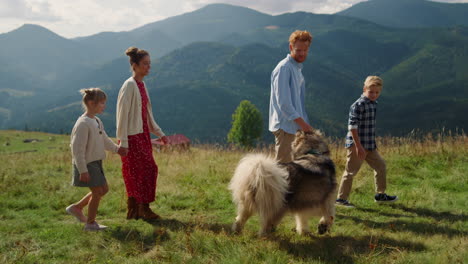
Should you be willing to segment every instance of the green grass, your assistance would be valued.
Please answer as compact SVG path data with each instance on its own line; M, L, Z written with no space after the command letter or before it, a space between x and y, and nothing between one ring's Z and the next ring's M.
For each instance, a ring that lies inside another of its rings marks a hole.
M0 131L0 263L406 263L467 263L468 229L466 209L468 158L468 140L464 137L449 137L439 140L428 138L420 140L401 138L385 138L380 140L379 145L388 165L388 193L398 195L401 200L393 205L376 205L373 201L373 173L366 164L355 179L351 200L358 207L353 210L337 208L336 222L330 235L299 236L293 232L294 222L291 216L286 217L273 235L266 238L257 238L258 218L254 217L248 222L243 233L239 235L231 234L230 228L236 214L227 186L236 164L245 153L235 150L225 150L210 146L197 146L187 153L154 153L160 172L158 179L157 200L151 207L164 219L153 223L125 219L126 209L125 191L120 170L121 163L118 155L110 154L104 164L111 191L103 198L98 214L98 221L110 227L108 231L96 233L82 232L82 225L65 213L65 207L81 198L88 190L70 186L71 170L69 136L15 131ZM341 145L333 143L332 148L339 179L344 168L345 153ZM42 140L34 143L22 143L25 138L36 138ZM318 219L309 223L314 231Z

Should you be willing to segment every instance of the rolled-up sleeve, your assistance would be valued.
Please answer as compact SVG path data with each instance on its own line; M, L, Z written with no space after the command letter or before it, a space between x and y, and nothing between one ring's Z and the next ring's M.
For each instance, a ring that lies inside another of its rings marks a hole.
M128 123L130 119L129 117L130 105L130 98L132 95L126 82L121 89L118 96L116 113L117 111L116 120L116 127L117 125L116 134L117 137L120 141L120 145L123 147L128 148L128 128L129 124Z
M273 92L276 99L277 104L278 102L278 107L281 113L287 120L291 121L301 116L297 112L292 103L291 94L291 89L290 84L291 74L290 70L286 67L280 67L276 75L273 80Z
M361 108L362 108L362 106L358 104L353 104L350 108L349 115L348 126L348 130L354 129L358 129L359 124L362 119L362 114L363 112Z
M105 128L102 128L104 141L104 146L105 150L110 151L116 153L118 152L119 148L119 146L114 143L108 136L104 129Z

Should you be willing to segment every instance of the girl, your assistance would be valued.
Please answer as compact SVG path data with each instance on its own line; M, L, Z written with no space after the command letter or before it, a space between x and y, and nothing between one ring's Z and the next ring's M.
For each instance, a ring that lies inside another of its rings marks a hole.
M133 72L133 76L126 80L119 91L116 113L117 127L116 133L120 142L120 146L128 151L128 156L122 157L122 171L128 198L128 206L127 219L137 219L141 218L147 220L160 218L150 208L149 204L155 200L156 183L158 172L158 168L154 160L153 156L150 132L160 137L165 145L168 141L161 129L156 123L153 117L151 103L143 78L148 74L151 67L149 52L133 47L126 49L126 55L130 57L129 61Z
M105 229L106 226L98 224L95 220L99 204L101 199L108 191L108 187L102 166L102 161L106 156L105 150L112 151L124 155L126 154L125 150L116 145L107 135L100 119L95 115L103 113L106 105L106 94L98 88L81 89L80 92L83 95L82 102L85 113L79 117L75 124L71 134L71 144L73 171L73 176L72 185L79 187L89 187L91 191L78 202L67 207L66 211L77 218L81 222L85 223L84 231L96 231ZM88 217L83 216L82 209L88 205Z

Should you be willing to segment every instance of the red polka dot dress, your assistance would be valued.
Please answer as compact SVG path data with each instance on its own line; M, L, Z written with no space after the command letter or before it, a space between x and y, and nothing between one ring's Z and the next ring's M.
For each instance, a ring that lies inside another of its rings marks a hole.
M128 136L128 143L129 151L127 156L121 157L122 161L122 171L128 197L134 197L138 203L144 204L153 202L155 198L156 185L158 172L158 168L154 160L153 156L151 140L148 123L148 110L147 112L148 97L143 82L137 81L136 82L141 96L142 106L143 133Z

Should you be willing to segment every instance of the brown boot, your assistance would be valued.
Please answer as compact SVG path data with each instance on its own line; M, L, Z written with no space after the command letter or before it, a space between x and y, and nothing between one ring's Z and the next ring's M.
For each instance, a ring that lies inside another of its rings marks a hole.
M148 203L146 204L138 204L138 218L140 218L146 220L151 220L160 219L160 216L153 212L150 208L149 204Z
M128 197L127 204L127 219L138 219L138 205L136 199L133 197Z

